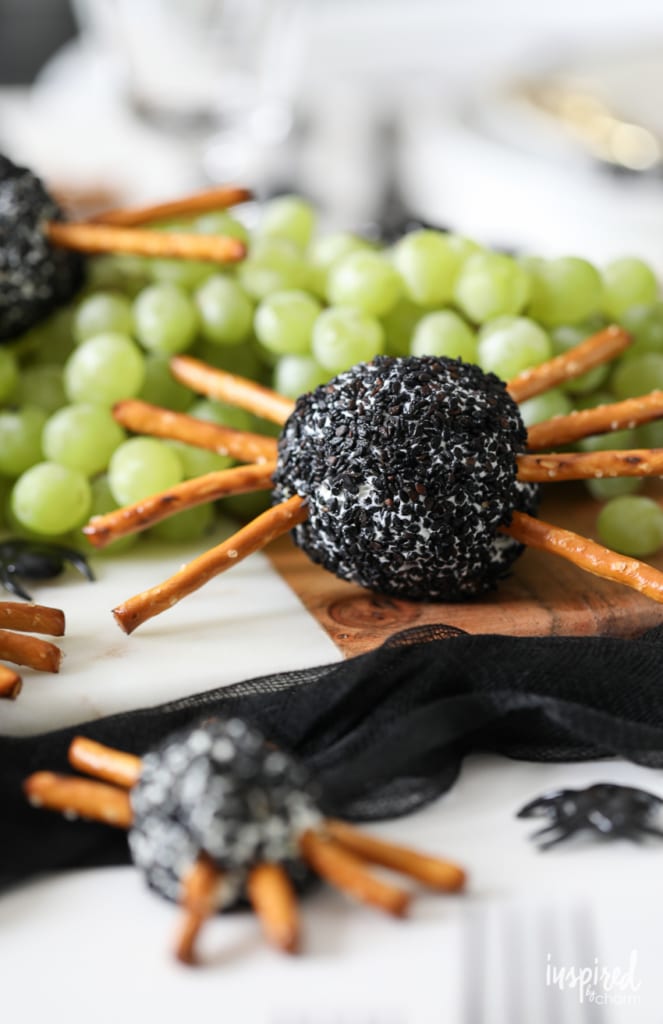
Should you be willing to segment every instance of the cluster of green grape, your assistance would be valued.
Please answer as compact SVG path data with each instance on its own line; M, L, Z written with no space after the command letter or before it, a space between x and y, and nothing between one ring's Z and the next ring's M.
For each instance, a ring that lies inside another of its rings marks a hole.
M242 222L226 211L157 227L231 235L248 243L248 257L235 267L222 269L209 263L114 256L91 260L91 281L82 298L12 344L0 348L0 490L8 527L39 536L59 537L78 530L88 518L230 463L227 458L179 443L127 437L110 412L115 401L135 397L219 423L266 432L249 414L197 397L169 375L170 356L186 351L216 366L266 382L293 399L353 365L379 354L457 356L507 379L572 347L608 322L619 322L634 334L635 343L614 366L597 368L520 406L526 426L580 408L639 395L663 385L663 308L653 270L636 258L616 260L601 271L581 258L515 258L482 247L466 238L431 230L412 231L388 249L348 232L317 234L313 208L297 197L283 197L265 205L258 228L250 235ZM649 554L663 543L663 514L655 501L635 495L639 480L588 480L591 493L606 503L598 523L601 539L626 553ZM175 540L195 537L210 526L214 511L203 505L156 526L152 533ZM663 423L579 442L582 449L663 445Z

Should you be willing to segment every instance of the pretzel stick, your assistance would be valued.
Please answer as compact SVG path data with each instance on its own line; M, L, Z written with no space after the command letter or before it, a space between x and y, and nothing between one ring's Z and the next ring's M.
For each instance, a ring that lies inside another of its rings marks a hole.
M39 671L55 673L59 671L62 653L58 647L51 643L31 636L0 629L0 658L11 662L15 664L27 666Z
M190 562L163 583L133 597L112 611L117 622L126 633L131 633L142 623L174 605L217 575L228 569L306 519L307 511L300 496L294 496L286 501L271 508L257 517L224 542Z
M326 820L325 825L326 833L346 850L369 862L389 868L418 880L428 887L444 891L457 891L463 888L466 878L464 870L456 864L417 852L411 849L384 841L358 830L343 822L335 820Z
M173 217L188 216L227 208L250 200L253 196L248 189L231 185L223 185L173 200L141 206L108 210L91 218L94 223L130 227Z
M54 245L83 252L94 253L128 253L150 257L169 257L219 263L233 263L243 259L247 249L243 243L235 238L174 232L164 232L147 229L119 227L94 223L53 222L47 222L44 229L48 240Z
M12 669L0 663L0 699L5 699L14 700L19 694L22 688L22 681L20 676Z
M513 512L511 526L501 528L503 532L525 545L557 555L571 562L591 574L620 583L640 592L658 602L663 603L663 573L638 560L618 553L570 531L557 527L521 512Z
M648 395L599 406L592 409L575 411L567 415L557 416L532 426L528 429L528 448L533 451L569 443L588 436L610 432L620 429L633 427L663 417L663 390L655 390Z
M65 619L64 614L61 610L45 606L20 602L5 601L0 603L0 627L6 627L21 631L29 631L52 636L63 636L65 631Z
M300 850L304 859L315 872L340 889L350 894L360 901L397 916L403 916L406 912L411 898L408 892L383 882L367 872L363 861L333 840L312 830L307 830L300 838Z
M118 827L127 828L131 826L133 816L128 793L113 786L80 778L43 771L35 773L27 778L23 785L24 792L33 806L59 811L68 816L75 816L102 822Z
M518 479L524 482L558 482L596 478L663 476L663 449L631 449L629 450L608 450L578 453L554 453L539 455L517 455Z
M261 923L264 934L271 943L285 952L292 953L297 951L299 943L299 918L295 893L291 882L283 868L276 864L264 863L253 868L248 877L247 890L250 901Z
M225 401L266 419L282 425L292 413L295 403L273 391L245 378L211 367L200 361L188 356L173 356L170 362L171 372L179 382L198 392L218 400Z
M190 965L196 963L195 950L195 942L205 920L217 910L219 889L223 881L223 875L206 854L201 854L183 880L183 891L181 902L185 912L176 944L176 957L181 962Z
M95 547L102 548L120 537L147 529L155 524L184 510L228 496L271 489L275 463L256 466L241 466L209 473L183 482L169 489L103 515L93 517L83 529L84 534Z
M277 445L275 439L225 426L207 422L185 414L177 413L137 400L124 400L113 406L113 417L124 427L136 433L177 440L224 455L228 455L242 462L256 462L275 461L277 454Z
M88 774L123 787L130 788L137 782L142 770L142 761L139 757L101 744L80 736L74 738L69 747L68 758L72 767Z
M542 393L559 384L579 376L588 370L611 360L625 350L631 343L631 336L620 327L613 325L595 334L570 350L538 366L525 370L507 383L507 390L514 401L521 402Z

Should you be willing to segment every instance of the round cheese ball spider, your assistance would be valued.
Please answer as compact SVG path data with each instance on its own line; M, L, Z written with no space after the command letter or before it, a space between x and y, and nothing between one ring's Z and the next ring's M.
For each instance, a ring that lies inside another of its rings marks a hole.
M36 175L29 169L15 165L7 156L0 155L0 342L7 341L31 328L58 306L70 300L83 284L85 267L80 252L126 252L149 256L169 256L227 263L241 259L246 251L244 245L236 239L140 230L135 226L157 219L221 208L246 200L250 196L246 189L222 186L194 196L155 206L113 211L97 218L95 223L66 223L63 211Z
M620 353L631 341L622 329L610 326L569 352L522 374L506 384L475 366L442 357L382 357L350 369L294 403L254 383L211 368L187 356L174 357L170 366L177 379L205 395L233 403L283 425L279 441L220 427L136 401L119 403L113 414L129 430L194 443L250 464L195 479L90 522L84 532L97 547L193 505L248 490L272 490L274 506L225 542L194 560L166 581L126 601L113 611L119 624L127 633L282 533L292 530L294 539L310 557L341 577L383 593L411 600L454 601L474 597L497 585L526 545L545 549L598 574L633 587L662 602L663 574L535 517L538 483L601 476L643 476L663 473L663 455L658 449L537 455L530 452L663 416L663 392L553 419L525 430L517 404Z
M245 897L259 915L266 937L285 952L295 952L300 940L295 886L309 873L317 874L357 899L399 917L406 912L411 894L374 876L366 865L378 864L415 879L431 889L455 893L464 886L465 873L458 865L380 840L341 822L324 816L319 804L317 789L303 766L292 756L274 747L255 729L238 718L214 718L175 733L142 759L79 737L72 742L68 756L73 766L106 782L38 771L24 782L25 795L35 805L129 829L130 854L154 891L184 906L184 916L176 944L177 957L188 964L195 961L195 940L205 919Z

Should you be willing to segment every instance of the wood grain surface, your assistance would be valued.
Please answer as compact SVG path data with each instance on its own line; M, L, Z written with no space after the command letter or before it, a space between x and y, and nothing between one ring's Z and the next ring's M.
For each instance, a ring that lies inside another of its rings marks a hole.
M512 575L493 592L476 601L444 604L407 602L375 594L340 580L312 562L285 536L271 546L268 552L275 566L346 657L372 649L398 630L437 623L452 625L473 633L495 633L513 635L609 635L632 636L663 622L663 606L626 587L597 578L552 555L529 550L517 561ZM548 488L540 517L596 539L596 517L601 506L586 495L581 485L560 485ZM663 552L648 561L663 571Z

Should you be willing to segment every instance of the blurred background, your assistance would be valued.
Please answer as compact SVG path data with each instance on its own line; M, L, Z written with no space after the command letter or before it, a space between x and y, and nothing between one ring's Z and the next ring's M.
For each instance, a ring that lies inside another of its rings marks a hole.
M246 181L264 195L296 190L316 201L331 224L355 228L419 218L472 235L482 242L550 254L577 253L599 261L637 252L663 271L663 9L659 0L562 0L544 5L518 0L186 0L0 0L0 149L36 169L81 210L178 193L216 180Z

